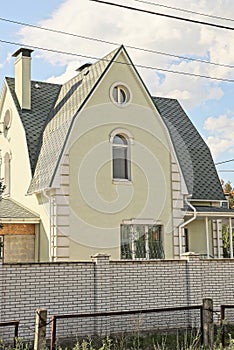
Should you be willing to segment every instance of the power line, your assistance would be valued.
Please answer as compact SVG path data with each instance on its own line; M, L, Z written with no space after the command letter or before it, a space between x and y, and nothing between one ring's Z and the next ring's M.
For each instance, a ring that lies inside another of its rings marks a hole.
M173 70L144 65L138 64L134 64L134 67L162 72L164 72L182 75L187 76L202 78L218 81L234 83L234 79L227 79L219 77L213 77L205 75L186 72ZM50 52L78 57L85 58L102 61L106 61L110 62L111 61L105 58L101 58L96 56L84 55L65 51L40 47L39 46L31 45L15 42L8 41L0 39L0 42L13 45L20 46L25 46L25 45L30 48ZM113 62L124 65L133 66L133 64L119 61L113 61Z
M234 174L234 169L232 170L217 170L220 172L233 172Z
M4 21L10 23L42 30L64 35L75 37L86 40L103 43L111 45L120 46L121 46L121 44L117 42L113 42L102 39L77 34L60 30L57 30L53 28L50 28L36 25L28 23L0 17L0 21ZM197 62L202 63L229 68L234 68L234 65L224 64L196 58L173 54L151 49L143 48L129 45L125 45L126 48L132 49L136 50L150 53L155 54L177 58L184 60L193 61Z
M214 164L217 165L230 162L234 161L234 159L229 159L231 160L222 161Z
M154 15L160 16L177 20L184 21L197 24L214 27L216 28L230 30L234 30L234 27L231 27L208 22L200 21L183 17L180 17L172 15L160 13L148 10L141 9L133 7L110 2L101 0L88 0L91 1L103 4L114 6L125 9L130 10L141 12Z
M206 14L194 11L181 8L177 7L167 6L169 5L158 4L150 1L140 0L134 0L132 1L138 2L155 6L161 7L178 11L188 13L195 14L197 15L211 18L224 20L229 21L234 21L234 19L224 17L213 15Z

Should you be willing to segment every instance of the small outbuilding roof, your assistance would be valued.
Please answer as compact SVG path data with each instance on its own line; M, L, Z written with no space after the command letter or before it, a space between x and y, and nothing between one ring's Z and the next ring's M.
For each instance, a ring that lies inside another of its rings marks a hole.
M26 220L28 219L32 219L36 221L40 220L39 219L39 215L36 214L18 203L14 200L10 198L3 198L0 202L0 219L12 219L22 219Z

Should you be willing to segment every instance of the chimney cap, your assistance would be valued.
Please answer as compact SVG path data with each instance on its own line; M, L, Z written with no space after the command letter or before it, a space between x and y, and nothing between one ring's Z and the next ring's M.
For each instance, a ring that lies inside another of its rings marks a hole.
M21 52L22 54L22 56L27 57L31 57L31 52L32 54L33 50L26 48L21 48L17 50L12 56L13 57L17 57Z
M86 68L90 67L92 64L93 63L86 63L82 65L77 69L76 70L77 72L81 72L82 71Z

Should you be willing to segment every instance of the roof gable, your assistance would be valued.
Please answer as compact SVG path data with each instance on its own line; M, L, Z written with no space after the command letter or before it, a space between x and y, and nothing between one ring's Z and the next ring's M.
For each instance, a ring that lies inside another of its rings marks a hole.
M32 219L38 219L39 221L39 215L38 215L31 211L27 208L18 203L14 200L10 198L3 198L0 202L0 218L3 219L25 219L23 220Z
M193 199L202 200L225 200L221 185L209 150L207 146L181 107L177 100L171 99L153 97L152 99L140 76L131 61L125 49L121 46L94 64L85 68L77 75L62 86L60 85L33 81L31 84L32 88L32 108L30 111L26 110L21 110L14 91L14 79L10 78L5 78L10 90L24 127L27 141L30 163L33 176L28 192L31 193L50 187L51 185L69 134L76 116L88 100L97 86L120 53L123 53L127 59L131 68L137 75L144 87L150 103L155 106L168 130L187 187Z

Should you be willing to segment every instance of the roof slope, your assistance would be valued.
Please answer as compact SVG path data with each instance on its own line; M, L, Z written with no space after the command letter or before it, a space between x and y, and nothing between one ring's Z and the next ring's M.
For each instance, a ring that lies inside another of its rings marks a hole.
M3 219L9 218L10 219L39 219L39 215L37 215L13 200L9 198L3 198L0 202L0 218Z
M225 197L222 188L210 151L208 147L188 117L177 100L167 98L153 97L153 101L165 123L167 127L171 137L181 168L188 190L192 195L192 199L205 200L225 200Z
M50 120L46 127L44 132L42 145L33 178L29 188L28 193L31 193L38 190L50 187L54 175L66 141L66 139L73 124L74 119L79 111L82 107L99 81L122 47L115 50L96 63L90 66L87 70L82 72L63 85L60 92L54 109L50 116Z
M61 85L42 82L34 81L31 82L31 110L22 110L19 105L15 92L15 79L6 77L6 81L9 88L23 125L25 130L26 137L31 169L33 175L35 168L38 156L41 146L42 134L45 127L49 120L48 118L52 110L57 99L58 94L61 88Z
M32 92L32 109L29 111L20 109L14 90L14 79L10 78L6 78L7 82L24 127L26 135L29 155L33 178L29 188L28 193L32 193L36 191L50 187L54 175L64 148L65 143L74 120L80 110L106 71L123 47L121 46L94 64L88 67L62 86L60 85L33 81L31 86ZM188 190L192 195L192 199L205 200L225 200L222 188L209 150L207 146L176 99L153 97L153 101L169 132ZM36 88L38 84L41 88Z

